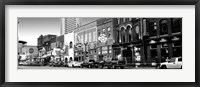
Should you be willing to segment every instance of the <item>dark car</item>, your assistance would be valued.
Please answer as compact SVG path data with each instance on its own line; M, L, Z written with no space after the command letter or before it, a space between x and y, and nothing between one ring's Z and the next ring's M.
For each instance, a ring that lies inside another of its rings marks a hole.
M125 61L120 61L116 58L114 59L113 59L110 61L101 61L99 65L100 65L100 68L104 69L102 68L107 67L109 69L114 68L112 69L119 68L124 69L125 65Z
M33 61L28 64L31 66L41 66L39 61Z
M57 58L49 64L51 64L51 66L56 67L60 67L64 66L64 62L60 59L62 58Z
M82 68L86 67L89 68L98 67L97 63L93 60L89 60L88 62L83 62L81 65Z

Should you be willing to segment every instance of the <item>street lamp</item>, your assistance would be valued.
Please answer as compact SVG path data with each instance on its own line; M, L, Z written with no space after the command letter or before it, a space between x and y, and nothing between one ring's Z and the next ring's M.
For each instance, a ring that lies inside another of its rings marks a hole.
M88 44L88 42L85 42L84 45L85 47L85 51L84 49L85 53L85 60L87 55L86 53L87 49L86 51L86 47Z

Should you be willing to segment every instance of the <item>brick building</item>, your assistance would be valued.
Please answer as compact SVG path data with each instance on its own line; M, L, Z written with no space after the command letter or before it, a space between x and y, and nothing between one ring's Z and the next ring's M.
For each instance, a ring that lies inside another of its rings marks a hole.
M177 57L182 56L182 19L180 18L103 18L98 20L97 21L97 33L98 39L97 46L98 60L100 61L106 58L115 58L119 55L120 55L125 58L126 58L126 63L132 65L148 65L150 66L157 61L158 63L163 62L167 59L171 59L173 57Z
M113 24L117 24L115 22L117 21L113 18L100 18L102 19L98 19L97 22L97 35L98 39L97 44L97 50L98 58L97 62L98 61L106 60L106 58L112 58L114 53L113 54L113 50L112 46L115 40L114 39L115 31L114 33L115 25Z
M92 22L86 24L78 27L74 29L74 44L75 42L74 53L75 55L74 56L75 60L82 61L86 61L90 59L94 59L95 60L97 59L96 50L97 33L97 30L96 21L92 21Z
M56 35L52 35L48 34L50 35L43 35L45 36L41 35L40 35L37 41L38 41L38 45L37 45L39 52L40 54L41 52L41 50L45 50L46 52L51 51L52 47L51 46L53 42L51 41L53 40L58 36ZM42 55L42 54L41 53L41 55Z
M159 63L162 62L166 61L166 59L170 59L174 57L178 57L182 56L182 18L153 18L149 19L147 18L146 20L147 32L145 36L146 38L144 39L145 45L146 55L146 61L149 65L157 60L158 60ZM156 59L157 58L159 59Z

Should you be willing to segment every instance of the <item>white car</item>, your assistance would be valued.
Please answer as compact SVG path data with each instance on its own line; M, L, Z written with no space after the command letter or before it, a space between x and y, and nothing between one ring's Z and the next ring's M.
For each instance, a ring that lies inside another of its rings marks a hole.
M82 63L82 62L75 61L71 61L68 63L68 67L80 67Z
M181 69L182 69L182 57L177 57L175 58L171 58L169 61L161 63L160 66L161 69L178 69L176 68Z

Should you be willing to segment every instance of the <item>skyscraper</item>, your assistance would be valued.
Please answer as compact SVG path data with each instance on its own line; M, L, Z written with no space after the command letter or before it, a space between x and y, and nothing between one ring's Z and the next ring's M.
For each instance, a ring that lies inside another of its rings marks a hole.
M78 24L77 18L61 18L61 35L63 35L69 33L73 31L73 29L77 27L77 22Z
M61 18L61 33L60 34L62 35L70 33L73 31L74 31L74 29L78 27L89 23L94 21L98 19L99 18L77 18L69 17L67 18Z

